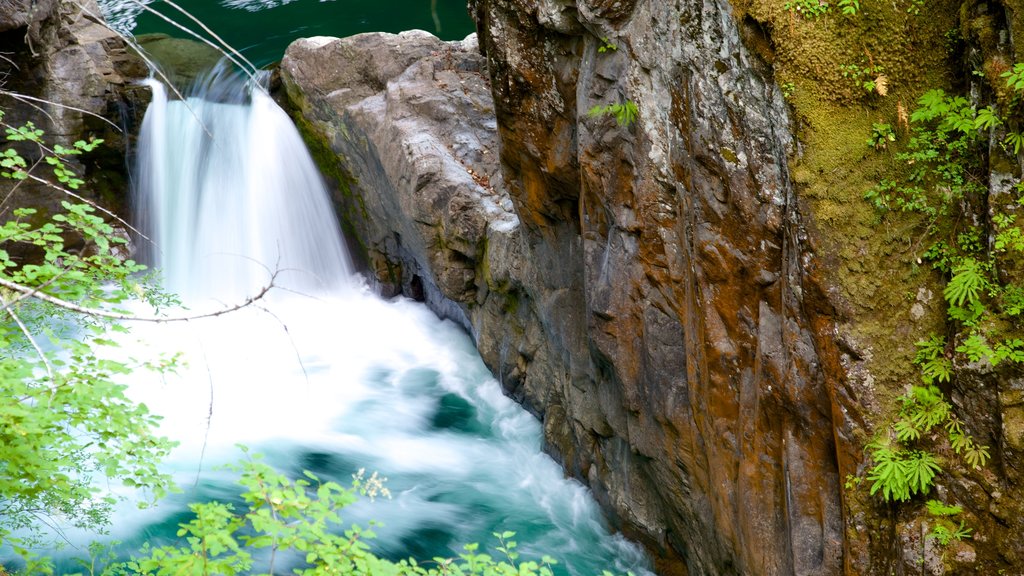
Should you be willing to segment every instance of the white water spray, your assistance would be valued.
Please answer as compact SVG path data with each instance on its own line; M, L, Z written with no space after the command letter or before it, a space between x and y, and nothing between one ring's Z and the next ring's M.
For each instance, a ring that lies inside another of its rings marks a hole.
M304 469L345 484L360 467L388 476L393 500L358 504L345 511L346 522L383 521L376 547L391 557L456 555L467 542L493 544L492 531L514 530L523 556L537 558L546 553L564 561L556 570L575 575L599 574L602 569L645 574L646 559L636 548L608 532L590 495L577 483L565 480L558 466L541 452L540 424L502 394L465 334L450 322L442 322L421 305L405 300L383 301L352 282L337 225L319 177L291 122L265 94L226 98L224 90L182 101L168 101L160 85L154 85L154 100L144 122L140 152L143 223L158 247L153 253L170 289L182 292L190 303L207 298L229 304L255 293L278 267L283 288L258 304L221 317L176 326L145 325L132 328L148 350L183 351L189 366L179 374L160 379L137 375L131 385L134 396L165 417L162 432L181 443L168 464L182 485L196 487L144 517L134 513L115 522L128 547L172 535L188 500L233 497L235 488L214 466L237 459L236 442L267 454L270 463L296 476Z
M184 101L169 101L162 83L149 81L154 97L143 124L139 147L138 219L155 243L147 247L157 268L163 271L166 288L191 302L210 297L237 302L258 292L276 272L275 285L315 295L332 293L348 283L352 273L325 187L301 139L287 115L261 90L249 90L238 80L228 89L221 87L221 73L208 79L209 87ZM225 102L210 101L211 93Z

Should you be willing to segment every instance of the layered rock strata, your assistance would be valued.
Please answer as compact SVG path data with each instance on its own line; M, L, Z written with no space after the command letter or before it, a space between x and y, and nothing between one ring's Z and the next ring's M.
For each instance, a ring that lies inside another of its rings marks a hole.
M849 427L840 416L848 398L841 382L826 380L825 374L839 374L828 300L820 288L786 170L790 141L786 108L764 69L745 49L726 5L715 2L546 2L497 0L473 3L481 34L479 53L472 41L445 44L424 33L305 39L291 45L281 65L283 82L321 162L333 163L343 212L383 285L418 297L467 328L506 390L541 417L549 449L571 473L589 484L623 530L648 544L664 574L836 574L844 569L840 463L847 456ZM636 122L619 122L610 114L587 114L594 105L637 103Z

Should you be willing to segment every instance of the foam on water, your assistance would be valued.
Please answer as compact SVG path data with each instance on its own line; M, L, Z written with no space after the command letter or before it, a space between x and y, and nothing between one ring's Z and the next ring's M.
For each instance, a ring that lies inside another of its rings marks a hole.
M143 515L126 507L113 534L128 546L172 536L189 499L236 497L230 475L216 466L238 460L237 442L266 454L271 465L296 476L304 469L345 484L359 468L386 476L394 499L357 503L345 512L346 522L380 521L376 550L391 557L454 555L468 542L491 544L493 531L513 530L525 557L547 553L564 561L559 569L572 574L596 574L605 568L644 574L647 559L636 547L609 533L590 494L541 452L540 423L503 395L463 330L436 317L422 305L405 300L383 301L352 280L336 223L322 183L291 122L263 92L242 93L207 84L207 92L182 101L168 101L158 84L143 127L138 205L146 212L142 222L159 248L151 251L170 288L183 294L192 309L238 301L259 291L269 278L268 270L288 270L275 279L276 288L256 305L220 317L181 324L133 326L132 335L148 353L181 351L187 365L174 376L132 375L132 396L163 416L162 432L181 443L167 464L186 491ZM137 355L142 351L126 343L126 354Z

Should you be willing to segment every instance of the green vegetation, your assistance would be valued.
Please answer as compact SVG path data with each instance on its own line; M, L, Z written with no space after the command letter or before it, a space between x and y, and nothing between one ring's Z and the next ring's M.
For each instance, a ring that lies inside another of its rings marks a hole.
M1003 530L984 513L984 492L999 469L976 470L1000 455L988 446L993 429L983 406L1003 391L994 382L1021 367L1017 363L1024 258L1014 249L1021 227L1018 159L1022 111L1008 79L1018 68L999 36L1003 25L1018 33L1020 21L1002 24L992 12L982 14L977 4L940 0L862 1L854 14L840 14L832 0L832 10L818 17L799 17L788 0L739 1L740 11L770 33L770 42L759 54L772 64L778 84L786 87L801 146L789 168L819 232L813 250L835 264L825 284L839 296L843 336L852 348L848 386L857 396L849 421L865 448L863 461L853 457L839 467L846 480L845 506L850 516L887 534L877 542L856 538L876 558L889 557L892 538L913 540L915 528L935 525L926 518L924 500L940 497L965 505L964 523L981 533L991 529L988 544L973 546L978 560L963 571L1005 568L990 542ZM1001 441L1020 437L1018 421L1008 411ZM948 558L947 573L959 573L963 560ZM1006 508L1019 515L1017 492ZM974 70L963 68L968 45ZM952 520L944 528L957 533L959 520ZM970 83L972 97L957 101Z
M0 512L5 520L0 529L0 540L30 561L30 547L40 544L39 528L49 515L57 515L76 527L102 529L115 502L112 496L99 494L94 481L101 477L147 491L156 499L168 490L168 478L157 470L157 463L169 451L170 443L152 433L156 418L127 398L116 377L139 368L173 369L173 359L153 364L105 359L101 351L118 346L107 334L124 328L88 310L114 310L127 300L140 297L159 307L169 301L147 278L138 276L144 267L120 255L126 241L87 204L64 202L63 211L46 217L34 209L18 208L0 228L0 330L0 422ZM44 145L41 131L30 124L18 127L5 124L0 110L0 122L5 127L7 140L35 153L38 159L30 162L13 144L0 151L2 176L20 182L48 182L32 171L39 166L50 166L57 182L75 189L83 182L68 169L68 157L89 151L100 142L79 141L70 148ZM75 309L55 305L44 298L71 304Z
M953 379L959 359L996 366L1004 362L1024 364L1024 342L1019 331L1023 288L1012 274L999 274L1024 254L1024 242L1015 215L996 212L987 223L981 208L988 193L986 167L981 164L990 133L1016 119L1001 119L994 105L978 109L966 97L949 95L934 88L918 99L918 107L910 114L911 136L905 151L896 154L896 160L906 164L903 180L884 180L864 195L877 210L915 213L922 216L923 239L932 242L921 256L948 279L942 292L953 342L936 333L916 343L917 353L913 361L920 369L920 381L902 398L897 418L866 448L873 464L867 474L872 494L880 493L885 501L907 501L914 494L928 494L941 467L934 451L938 442L945 442L966 467L980 471L990 458L989 447L979 443L969 434L937 386ZM970 537L972 531L961 518L957 524L948 518L962 513L961 508L932 500L926 506L935 521L928 536L943 546ZM1024 84L1013 72L1003 73L1016 105ZM1024 205L1020 183L1015 187L1017 205ZM991 235L992 243L981 241Z
M379 558L370 551L368 541L375 537L372 530L353 526L343 529L340 510L356 501L358 493L369 494L366 483L350 489L333 482L324 482L307 471L304 478L291 481L254 457L240 465L243 509L237 510L230 503L210 502L191 505L193 517L179 526L180 544L144 548L139 556L125 562L114 562L97 569L94 564L90 573L108 576L144 575L148 576L236 574L249 574L261 564L260 574L288 573L311 576L324 574L389 576L477 575L482 576L551 576L555 560L546 556L539 561L521 561L511 532L497 533L499 559L480 552L477 544L467 545L459 558L435 558L423 564L411 559L394 562Z
M942 546L948 546L953 540L960 541L970 538L973 530L967 526L964 520L960 519L958 524L952 523L951 518L958 516L964 511L958 506L948 506L937 500L929 500L926 504L928 513L933 519L934 524L926 537L934 539Z
M872 126L871 136L867 139L867 145L876 150L883 150L887 149L889 144L896 141L896 133L889 123L876 122Z
M118 347L114 334L128 332L117 320L130 316L123 307L130 300L143 300L158 310L177 303L142 273L145 268L124 256L126 240L98 214L93 204L64 202L63 211L47 216L34 209L20 208L0 228L0 350L0 517L0 545L20 556L25 565L17 574L55 574L52 560L36 552L60 546L42 529L54 520L98 533L106 528L116 499L98 486L121 485L149 495L141 507L155 502L174 488L157 466L173 444L153 433L158 419L126 396L119 378L136 370L174 371L177 359L111 361L104 352ZM179 524L177 544L146 545L130 559L116 559L109 547L90 545L91 558L82 562L83 573L91 576L281 574L552 576L555 559L545 556L538 561L520 559L512 531L497 534L496 558L470 543L457 558L435 558L423 564L412 559L395 562L377 557L368 546L373 530L342 526L340 510L361 495L390 497L381 477L357 473L350 489L307 473L298 480L287 479L253 456L234 469L240 476L242 507L218 501L191 504L191 517ZM32 181L80 198L71 191L84 183L69 166L69 157L91 151L101 141L79 141L71 147L46 146L43 132L30 124L18 127L5 125L8 145L0 151L0 175L17 183ZM53 181L35 172L49 165Z
M594 117L606 115L612 116L615 118L618 125L628 127L635 121L638 115L638 108L636 103L631 100L627 100L621 103L612 104L603 106L597 105L591 108L588 112L588 116Z
M785 5L785 9L801 15L808 18L815 18L827 13L829 9L828 2L821 0L790 0Z

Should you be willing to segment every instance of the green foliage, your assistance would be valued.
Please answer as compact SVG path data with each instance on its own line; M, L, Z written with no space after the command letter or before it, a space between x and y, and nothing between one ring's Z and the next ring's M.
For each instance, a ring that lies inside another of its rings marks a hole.
M617 51L617 45L611 42L608 37L601 37L601 44L598 48L598 52L601 53L612 52Z
M892 126L887 123L875 122L872 126L872 130L871 135L867 141L867 145L877 150L882 150L887 149L889 143L896 141L896 134Z
M885 84L884 67L879 65L869 64L862 66L855 64L844 64L839 66L840 75L855 82L859 88L868 93L872 93L877 92L881 95L885 95L887 89Z
M784 8L790 11L801 15L807 18L816 18L828 12L829 6L828 2L821 0L790 0L785 3Z
M926 537L936 539L941 546L946 546L953 540L961 541L970 537L973 531L971 528L966 527L965 522L962 519L957 527L947 521L940 521L935 524L932 529Z
M989 106L978 110L975 119L975 129L980 130L990 130L1001 125L1003 123L993 107Z
M107 360L102 352L117 346L106 334L125 329L100 317L59 308L31 296L52 296L82 307L114 309L129 299L148 294L154 304L167 299L139 274L144 267L123 257L125 241L87 204L62 203L64 211L45 217L31 208L13 210L12 219L0 225L0 392L0 517L0 541L27 558L31 547L41 544L41 520L55 515L72 526L95 529L104 527L115 499L95 486L100 479L148 490L153 499L161 497L168 488L168 479L156 466L172 445L152 433L158 419L125 396L125 387L118 383L120 376L142 366L139 362ZM90 151L98 142L77 142L72 148L44 146L42 131L28 124L6 129L7 141L33 145L40 151L40 162L29 162L12 146L0 151L3 176L19 181L37 177L31 170L38 165L50 165L56 184L75 188L82 182L67 166L63 157ZM76 248L68 247L68 239L78 239ZM163 367L173 370L173 359Z
M926 504L927 510L930 515L937 517L953 516L958 515L962 512L962 508L959 506L949 506L938 500L927 500Z
M553 576L554 559L545 555L538 561L521 559L512 531L496 533L498 558L480 551L479 544L468 544L457 558L434 558L427 564L411 559L394 562L380 558L370 551L369 543L375 536L374 531L354 525L344 528L341 513L344 507L356 501L358 490L320 479L308 471L299 479L289 479L266 465L257 456L234 468L240 473L242 508L216 501L190 505L192 517L179 525L178 542L157 547L144 547L138 556L127 561L107 564L91 573L106 576L172 576L187 574L192 576L281 573L285 570L301 576L328 575L405 576Z
M924 6L926 0L911 0L906 10L907 13L915 16L920 14L921 10Z
M635 121L638 115L638 108L634 101L626 100L625 102L603 106L597 105L591 108L588 112L588 116L595 117L605 115L609 115L614 117L618 125L627 127Z
M936 335L931 335L928 340L923 340L916 343L918 350L914 360L921 368L922 381L929 386L935 382L949 382L952 371L952 364L945 354L946 341L943 337Z
M1024 63L1016 63L1011 70L1006 71L1001 74L1001 77L1006 79L1006 85L1016 92L1020 92L1024 91Z
M860 5L859 0L839 0L838 4L840 7L843 14L850 16L855 16L860 10Z
M867 479L872 482L870 494L881 493L885 501L906 501L916 494L926 494L930 491L934 476L942 470L934 456L930 452L919 450L906 450L896 449L885 443L874 442L868 446L874 465L868 472Z
M959 520L959 525L952 523L951 518L960 515L964 510L959 506L949 506L938 500L929 500L926 504L928 514L933 517L935 521L927 537L936 539L941 546L946 546L953 540L961 541L971 536L972 529L968 528L964 520Z
M987 282L981 266L977 261L969 257L964 257L953 269L953 275L942 293L950 306L962 307L965 303L969 305L979 301L982 291L986 288Z
M1008 132L1003 141L1003 145L1008 149L1012 149L1014 155L1018 155L1024 145L1024 135L1019 132Z

